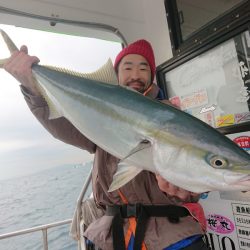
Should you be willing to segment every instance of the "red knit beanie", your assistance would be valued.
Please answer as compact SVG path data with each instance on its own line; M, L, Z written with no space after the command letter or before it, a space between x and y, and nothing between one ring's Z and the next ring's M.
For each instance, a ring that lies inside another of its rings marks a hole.
M136 42L132 43L123 49L117 56L115 60L114 67L116 72L118 72L118 66L123 57L129 54L137 54L142 56L146 59L149 64L151 71L151 75L152 79L154 79L155 73L156 68L155 63L154 53L151 45L148 41L141 39L143 40L134 41Z

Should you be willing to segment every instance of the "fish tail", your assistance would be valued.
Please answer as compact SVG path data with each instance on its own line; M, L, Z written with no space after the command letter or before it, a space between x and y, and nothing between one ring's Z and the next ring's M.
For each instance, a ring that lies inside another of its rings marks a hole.
M11 54L15 51L19 50L18 49L17 47L11 39L7 34L6 32L1 29L0 28L0 32L3 39L5 43ZM4 64L8 58L3 58L5 59L0 59L0 67L2 68Z

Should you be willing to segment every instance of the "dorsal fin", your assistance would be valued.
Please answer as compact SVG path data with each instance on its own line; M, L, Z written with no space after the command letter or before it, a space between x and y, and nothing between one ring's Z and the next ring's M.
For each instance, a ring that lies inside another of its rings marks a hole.
M69 69L52 66L47 65L43 65L43 66L51 69L57 71L66 73L72 75L97 81L110 84L117 85L118 85L118 81L117 78L111 59L109 58L108 60L102 67L95 71L90 73L85 73L69 70Z

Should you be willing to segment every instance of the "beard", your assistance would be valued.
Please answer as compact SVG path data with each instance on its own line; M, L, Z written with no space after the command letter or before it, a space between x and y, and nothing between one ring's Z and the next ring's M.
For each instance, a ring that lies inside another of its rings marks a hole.
M135 80L128 82L127 81L126 86L127 86L141 93L143 93L147 90L150 85L150 83L146 82L146 83L142 81L138 80L133 81Z

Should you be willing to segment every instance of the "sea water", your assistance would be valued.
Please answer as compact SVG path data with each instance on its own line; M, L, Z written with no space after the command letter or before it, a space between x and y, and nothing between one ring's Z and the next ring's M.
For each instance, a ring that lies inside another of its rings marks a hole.
M72 218L76 205L77 199L91 167L91 162L84 165L80 164L60 166L43 171L32 175L0 181L0 235L6 233L55 222ZM14 237L2 240L0 240L0 250L43 250L42 230L34 233ZM77 244L69 235L70 223L59 227L48 229L49 250L77 250Z

